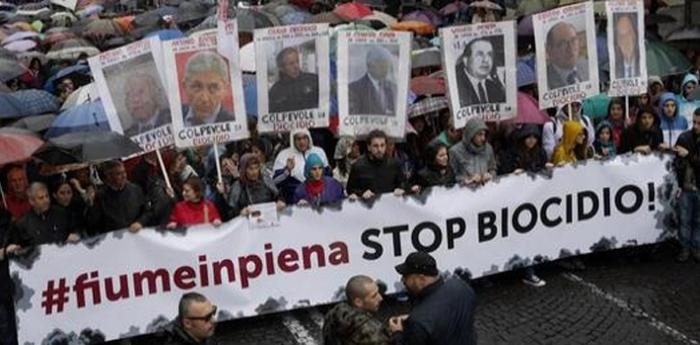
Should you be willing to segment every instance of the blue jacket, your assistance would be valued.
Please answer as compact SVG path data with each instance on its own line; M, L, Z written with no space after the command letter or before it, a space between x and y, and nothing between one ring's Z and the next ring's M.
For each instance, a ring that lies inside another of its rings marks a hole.
M668 117L664 112L664 104L670 101L677 102L675 95L669 92L665 92L660 96L659 103L659 112L660 126L663 136L664 142L670 146L674 146L678 138L682 132L688 129L688 123L685 117L679 115L679 109L677 106L675 115L672 117Z
M339 182L332 178L324 175L323 178L323 190L321 193L319 198L313 198L307 193L306 186L306 182L298 185L293 196L293 203L296 204L301 200L305 200L310 204L318 206L322 205L331 204L342 200L344 196L343 186Z

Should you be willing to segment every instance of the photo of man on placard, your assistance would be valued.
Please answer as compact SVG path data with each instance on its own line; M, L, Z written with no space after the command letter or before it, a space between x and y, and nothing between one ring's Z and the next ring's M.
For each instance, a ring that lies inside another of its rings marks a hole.
M503 36L490 36L488 37L480 37L473 40L466 44L461 55L457 60L455 68L455 73L460 103L460 107L465 107L478 104L497 103L501 103L506 101L506 95L504 85L497 73L496 61L504 62L503 49L495 50L493 41L500 40L501 44L498 46L502 47Z
M170 113L169 109L163 109L159 100L163 98L164 93L157 79L149 73L145 73L142 71L136 71L128 75L123 86L124 104L129 114L134 121L130 127L124 131L125 136L130 137L149 131L164 125L170 123Z
M269 112L283 112L317 108L319 107L319 84L318 75L309 71L304 71L300 62L301 56L299 47L287 47L277 52L275 60L278 73L278 79L269 90L268 103L269 101Z
M570 23L561 21L555 24L550 28L546 35L545 48L547 63L547 87L551 90L571 85L589 80L589 71L588 60L581 56L581 52L586 50L585 30L581 31L585 36L580 38L579 33L574 25Z
M378 45L369 45L365 58L366 71L362 77L350 83L348 87L349 109L349 115L380 115L391 116L395 115L397 86L392 80L396 80L395 75L394 61L396 61L396 54L392 54L386 47ZM353 63L350 67L352 73Z
M640 68L639 64L640 58L640 53L638 36L636 22L637 24L637 13L615 13L613 16L614 29L615 65L615 75L616 79L627 78L634 78L640 76Z
M185 64L183 81L185 94L188 104L183 104L183 124L187 127L231 121L235 120L234 113L225 109L222 102L227 95L231 93L228 66L224 58L214 51L200 51L189 57Z

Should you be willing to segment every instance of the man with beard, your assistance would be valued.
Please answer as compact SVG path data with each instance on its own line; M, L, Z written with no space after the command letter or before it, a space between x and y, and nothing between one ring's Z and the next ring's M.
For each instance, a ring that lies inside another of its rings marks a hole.
M376 194L393 192L397 195L402 195L404 191L405 178L400 165L397 160L386 155L388 138L384 132L380 130L374 130L369 133L367 138L368 152L357 160L353 165L349 174L347 186L347 193L351 199L356 199L360 197L366 200L374 198Z

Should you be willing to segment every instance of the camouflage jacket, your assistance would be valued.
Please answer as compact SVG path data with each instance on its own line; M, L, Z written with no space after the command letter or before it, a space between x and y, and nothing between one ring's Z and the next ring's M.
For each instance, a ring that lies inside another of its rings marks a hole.
M353 307L345 302L341 302L334 307L326 314L323 329L323 337L325 345L384 345L389 344L388 330L382 322L378 320L369 313Z

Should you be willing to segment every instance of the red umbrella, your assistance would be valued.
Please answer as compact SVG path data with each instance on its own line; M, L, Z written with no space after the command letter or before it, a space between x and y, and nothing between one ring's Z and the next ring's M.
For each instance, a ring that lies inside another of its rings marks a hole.
M411 79L410 84L410 90L418 96L425 95L442 95L446 93L445 79L428 76L419 76Z
M517 97L517 114L516 118L508 120L519 124L531 123L541 125L551 120L547 113L539 109L539 106L537 100L528 94L522 92L518 92Z
M360 3L353 2L340 5L335 8L333 12L339 16L349 21L355 20L372 14L373 12L370 8Z

